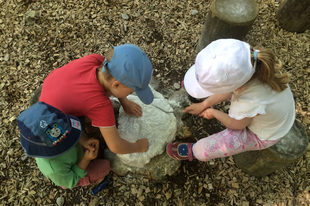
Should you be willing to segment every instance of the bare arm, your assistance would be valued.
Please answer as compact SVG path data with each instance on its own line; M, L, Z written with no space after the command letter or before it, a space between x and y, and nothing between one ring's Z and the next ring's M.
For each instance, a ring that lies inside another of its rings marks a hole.
M137 140L135 143L128 142L127 140L121 138L116 127L112 127L104 128L100 128L101 133L104 138L107 145L111 151L117 154L121 154L138 153L146 152L147 151L149 147L149 143L147 139L145 138Z
M80 137L79 143L87 150L84 153L84 155L80 161L79 160L78 167L80 168L85 171L90 161L96 158L98 154L99 148L99 140L93 138L89 138L85 137L82 133L81 139Z
M228 128L230 129L234 129L238 130L246 128L250 123L252 119L253 118L246 118L239 120L232 118L227 114L223 112L216 109L210 108L209 108L199 115L208 119L212 119L215 118L218 120Z
M84 155L83 157L78 164L78 167L82 169L82 170L86 170L86 169L88 165L91 160L88 160Z
M183 112L188 112L191 114L195 114L197 115L201 113L206 109L222 101L230 98L232 94L232 92L229 93L215 94L209 97L201 103L193 104L183 110Z
M206 106L210 107L214 105L227 99L230 99L232 94L234 93L232 92L228 92L230 93L225 93L215 94L211 96L204 101Z

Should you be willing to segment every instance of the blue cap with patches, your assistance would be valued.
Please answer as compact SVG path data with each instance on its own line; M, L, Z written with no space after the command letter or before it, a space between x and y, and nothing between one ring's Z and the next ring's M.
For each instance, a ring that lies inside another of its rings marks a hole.
M31 157L44 158L51 158L59 156L65 153L75 146L78 142L80 138L82 133L81 126L79 119L73 116L65 114L56 108L47 104L43 102L38 102L26 110L21 113L17 119L17 123L19 128L20 134L20 140L21 144L27 155Z
M154 98L153 94L149 86L150 81L152 76L153 68L151 62L144 51L137 46L130 44L126 44L114 47L114 53L109 63L106 59L104 62L104 65L101 72L104 72L106 67L110 74L123 84L133 89L142 102L146 104L151 104Z

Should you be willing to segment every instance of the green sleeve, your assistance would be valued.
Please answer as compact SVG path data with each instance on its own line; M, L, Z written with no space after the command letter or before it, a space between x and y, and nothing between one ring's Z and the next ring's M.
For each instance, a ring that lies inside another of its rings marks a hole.
M74 165L70 167L70 165L57 165L57 170L55 167L56 166L54 163L53 166L56 170L55 169L54 173L50 174L49 177L56 185L68 188L72 188L75 187L79 180L84 177L87 173L86 170L83 170L79 168L77 164L74 164ZM58 166L62 166L60 167L58 167Z
M71 188L75 187L79 180L87 175L87 171L80 168L77 165L83 156L83 151L80 145L78 144L69 151L62 155L54 158L48 159L40 158L36 158L37 164L40 170L43 174L45 176L55 183L58 186L66 187L67 188Z

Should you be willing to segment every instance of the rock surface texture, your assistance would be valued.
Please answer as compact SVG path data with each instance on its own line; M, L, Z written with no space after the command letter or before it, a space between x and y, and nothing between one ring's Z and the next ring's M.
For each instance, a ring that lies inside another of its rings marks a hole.
M154 101L149 105L143 104L135 94L127 96L129 99L139 104L142 108L143 116L139 118L125 113L122 107L119 109L118 124L118 129L120 136L130 142L135 142L139 139L146 138L149 140L149 150L144 153L120 154L114 154L108 149L104 150L104 155L110 162L112 171L118 175L123 176L130 172L146 176L152 179L160 181L165 179L166 175L171 175L175 173L181 165L180 162L169 157L166 153L166 145L174 140L177 135L182 136L177 133L177 131L183 131L183 137L186 133L188 127L183 123L181 119L183 115L182 110L182 103L188 101L187 94L183 89L178 92L172 91L166 89L164 93L166 93L167 99L160 93L152 89L154 96ZM157 87L156 83L153 82L153 86ZM170 96L170 92L175 94Z
M125 113L121 106L118 121L118 129L120 136L130 142L136 142L138 139L147 138L149 142L149 150L144 153L120 154L117 155L124 163L130 166L134 167L138 167L142 168L146 164L154 157L164 152L166 145L174 140L177 129L177 125L176 118L173 113L173 108L169 104L167 100L159 93L153 90L154 96L154 100L151 105L146 105L142 103L136 95L131 95L127 98L137 103L142 107L143 115L142 117L138 118L135 116L129 115Z

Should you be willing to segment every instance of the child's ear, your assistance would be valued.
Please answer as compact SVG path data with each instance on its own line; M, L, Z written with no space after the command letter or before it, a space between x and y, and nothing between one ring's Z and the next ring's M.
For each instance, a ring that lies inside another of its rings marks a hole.
M115 89L120 88L118 87L122 85L122 83L115 79L112 83L112 85L111 85L113 89Z

